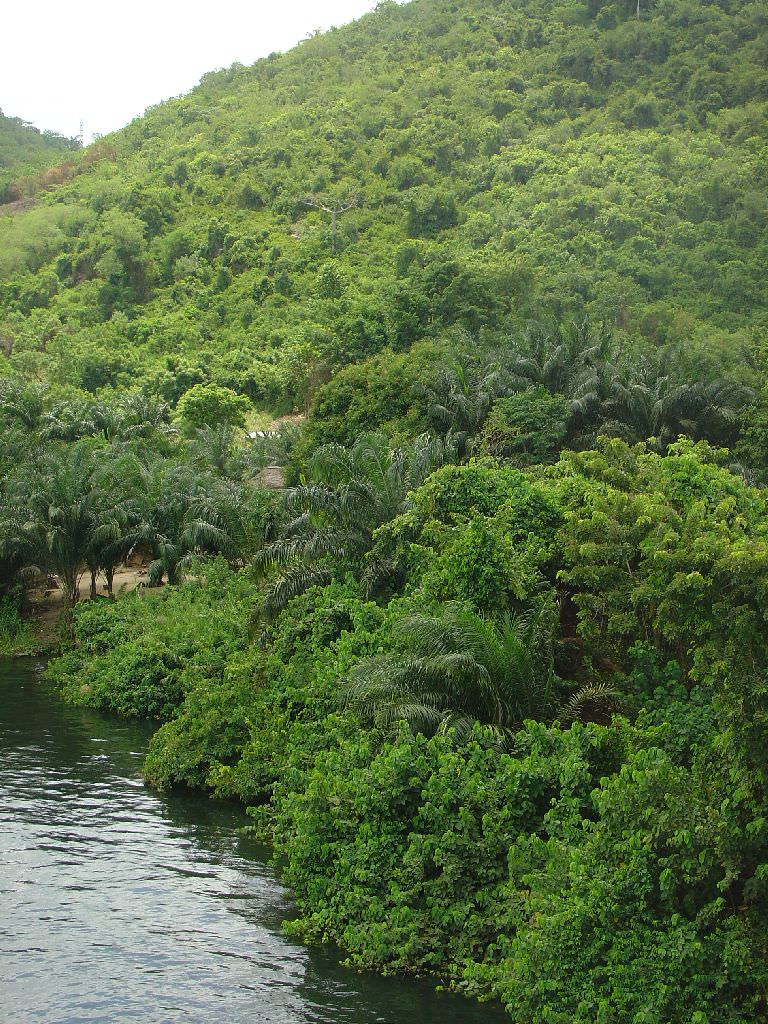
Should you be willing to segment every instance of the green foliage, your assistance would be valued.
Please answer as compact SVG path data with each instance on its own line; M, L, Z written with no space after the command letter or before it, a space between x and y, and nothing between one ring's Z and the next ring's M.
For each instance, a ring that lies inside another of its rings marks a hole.
M35 308L47 308L59 292L59 280L56 274L42 269L68 245L72 234L88 220L83 211L70 207L42 207L29 210L23 217L3 216L0 205L0 280L9 278L16 274L37 273L37 278L20 281L12 291L21 310L26 313Z
M245 427L245 416L251 406L246 396L236 394L230 389L213 384L196 384L181 396L177 409L178 416L183 422L193 428L216 427L222 426Z
M434 473L414 497L414 507L423 518L449 524L473 515L489 516L497 512L503 505L528 487L525 477L519 470L509 467L500 468L490 461L477 460L462 466L447 466Z
M19 593L12 593L0 597L0 655L6 656L26 651L31 643L32 639L28 624L21 618Z
M423 586L425 593L440 601L462 600L493 614L502 614L521 604L538 589L539 577L536 564L511 536L507 525L492 523L476 518L452 531L438 560L426 573Z
M567 402L563 395L550 395L543 387L498 399L491 407L480 437L479 451L498 458L511 459L518 465L530 465L548 461L560 451L567 435L569 411Z
M732 1022L759 1019L766 974L760 939L750 935L749 917L727 913L728 871L712 841L712 830L717 828L704 764L691 772L676 766L661 750L651 749L633 755L615 778L604 780L593 796L597 820L593 828L567 838L539 841L543 869L554 872L547 881L539 875L528 900L528 913L537 926L517 930L499 974L499 989L509 1008L522 1019L546 1019L554 1021L692 1020Z
M197 565L194 578L181 587L156 593L136 592L114 603L102 600L79 605L73 618L73 647L49 669L49 674L71 701L128 715L162 719L173 717L186 694L195 684L219 679L230 656L246 646L248 609L251 590L248 579L231 571L224 564L213 562Z
M417 432L426 425L417 400L416 389L419 379L429 372L430 367L439 356L439 348L430 344L416 345L407 355L384 352L362 363L344 367L327 383L319 388L309 409L307 428L296 456L300 460L302 452L309 452L323 443L350 444L362 433L376 429L391 434Z
M486 730L477 729L459 749L449 735L428 739L402 730L394 741L380 744L372 734L363 734L320 754L302 792L282 783L277 790L278 817L275 832L278 853L287 859L286 876L297 896L300 917L289 925L291 932L316 940L340 942L356 965L388 970L459 974L473 961L497 962L501 954L500 937L514 930L524 914L523 878L531 859L526 850L530 836L545 828L560 831L559 821L590 813L590 792L602 772L615 770L622 757L621 740L593 727L561 732L532 724L518 736L515 754L502 753Z
M555 532L562 519L557 496L512 467L499 467L488 460L472 460L466 465L443 467L410 496L410 510L377 530L365 576L400 590L409 580L418 580L421 593L428 601L467 601L484 613L498 614L521 609L541 587L544 573L553 557Z
M338 673L344 671L353 657L369 650L370 638L381 622L381 613L375 606L361 602L356 586L349 582L311 589L290 603L288 612L269 631L266 651L255 649L240 654L234 648L220 677L203 676L191 689L172 720L162 727L152 740L146 767L148 778L158 786L184 785L213 788L216 792L258 802L265 801L273 785L289 770L294 773L310 767L316 753L327 746L335 709Z
M459 604L449 604L440 617L416 614L394 622L394 651L359 663L352 672L345 687L346 701L365 719L384 729L404 720L416 730L431 734L452 729L465 734L477 722L491 726L502 740L508 731L529 719L546 718L552 702L554 684L553 641L556 613L553 600L545 598L528 613L495 621L486 620Z
M20 200L37 181L39 172L73 154L79 147L79 142L48 131L41 131L19 118L6 116L0 110L0 205Z
M631 2L512 0L419 0L380 4L371 15L253 65L219 72L72 161L31 207L0 218L0 581L4 594L36 567L59 576L74 604L82 572L107 578L132 550L163 590L78 605L64 656L49 669L69 700L162 719L145 766L152 784L197 786L253 804L257 828L273 838L298 902L297 935L340 944L356 966L436 976L475 995L501 998L518 1022L725 1024L765 1018L768 952L768 572L765 415L766 95L764 12L745 0ZM252 441L238 429L253 406L262 417L303 409L307 424ZM292 486L272 497L258 487L279 466Z
M146 778L152 785L162 788L181 786L201 789L207 787L220 790L223 786L216 780L234 764L238 763L250 735L250 717L258 700L259 681L255 674L252 656L238 647L237 643L228 643L221 663L215 672L197 673L188 682L188 689L170 711L171 719L160 728L153 738L145 765ZM241 788L236 793L242 799L257 799L260 791Z
M455 197L451 192L435 190L426 185L414 188L409 191L407 199L407 233L412 236L432 236L443 230L455 227L458 219Z
M440 976L471 994L502 998L514 1020L758 1020L766 977L768 805L765 609L764 495L721 464L725 455L703 443L677 442L665 456L607 438L597 450L564 453L557 465L524 471L487 460L440 467L409 495L408 507L389 505L368 560L399 558L402 593L381 606L365 601L341 551L324 557L337 582L303 589L250 641L245 623L261 596L247 574L204 562L184 586L113 602L94 602L75 611L75 645L51 669L69 697L99 707L165 717L147 758L147 777L158 786L189 785L251 802L259 831L273 838L300 911L288 928L305 939L338 942L357 966ZM334 484L342 495L363 466L391 468L392 450L368 437L352 449L319 449L315 488ZM323 501L324 529L341 529L345 506ZM462 587L475 608L444 602Z
M698 660L703 678L710 678L722 660L725 623L732 629L740 615L747 615L763 584L763 541L761 524L764 513L764 495L718 464L722 455L703 444L678 443L666 459L611 441L599 452L566 455L557 471L572 498L562 535L566 563L559 576L573 588L584 636L595 644L628 646L638 640L650 640L674 653L685 667Z
M409 4L384 6L351 25L307 40L288 53L206 76L192 93L156 106L126 129L70 157L60 174L38 179L38 206L0 219L0 319L18 340L11 358L20 367L31 353L44 377L76 383L74 363L88 350L107 363L118 353L132 358L134 383L146 384L168 371L167 360L202 359L207 380L280 410L304 406L332 371L392 346L396 351L451 330L484 331L493 345L531 319L584 317L618 326L629 346L678 344L720 352L737 365L765 323L765 77L760 6L741 0L693 5L681 0L642 6L639 19L630 4L464 1L458 13L448 0L416 0ZM48 151L46 138L3 119L18 154L33 142ZM66 345L39 345L47 331L66 332ZM83 216L76 231L58 221ZM390 414L356 428L383 426Z
M267 619L282 608L288 600L314 584L324 584L346 572L360 573L363 568L361 558L372 548L374 529L392 519L407 507L409 493L452 454L441 442L425 434L402 446L393 448L382 434L364 434L349 448L336 444L323 445L315 450L310 467L310 480L286 492L283 517L275 539L265 544L255 558L255 566L264 573L273 572L268 584L262 611Z

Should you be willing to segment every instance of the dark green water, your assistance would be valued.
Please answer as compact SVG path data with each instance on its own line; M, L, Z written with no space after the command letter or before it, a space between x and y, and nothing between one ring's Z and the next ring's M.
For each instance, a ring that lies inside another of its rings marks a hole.
M236 809L197 797L160 797L143 786L139 769L149 735L148 728L62 705L40 681L34 665L0 660L0 1023L84 1024L88 1022L182 1022L357 1024L472 1024L508 1021L500 1010L436 992L429 985L358 974L341 967L332 950L308 949L285 940L279 925L290 912L290 903L268 863L268 851L236 834L244 820Z

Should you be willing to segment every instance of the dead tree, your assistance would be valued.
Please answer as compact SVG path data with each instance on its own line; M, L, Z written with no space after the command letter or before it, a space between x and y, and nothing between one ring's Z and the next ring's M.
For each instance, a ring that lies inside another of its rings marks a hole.
M355 194L345 201L340 201L332 205L323 201L317 197L309 196L303 200L304 205L323 211L331 217L332 251L335 256L337 249L337 237L338 219L341 215L358 206L359 200L359 196Z

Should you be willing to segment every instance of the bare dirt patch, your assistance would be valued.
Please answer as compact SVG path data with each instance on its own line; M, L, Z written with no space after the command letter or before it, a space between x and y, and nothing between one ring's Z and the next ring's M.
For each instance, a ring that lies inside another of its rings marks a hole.
M66 609L63 592L57 585L30 588L25 595L25 604L24 617L31 629L35 640L35 646L39 651L49 650L57 646L59 641L59 623ZM141 585L146 585L147 571L146 567L135 567L125 566L114 572L113 590L115 598L134 590ZM82 577L79 585L80 599L86 601L90 599L90 576L86 572ZM101 575L97 582L97 592L99 596L107 596L106 582Z

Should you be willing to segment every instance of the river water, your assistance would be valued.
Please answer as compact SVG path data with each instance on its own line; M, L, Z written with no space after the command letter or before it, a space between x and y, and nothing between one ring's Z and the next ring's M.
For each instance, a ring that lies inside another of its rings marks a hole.
M0 1020L1 1024L116 1022L228 1024L326 1024L498 1024L509 1021L500 1010L434 991L432 985L357 973L341 967L334 949L304 947L286 940L279 928L292 906L268 862L269 850L237 834L245 819L237 808L195 796L161 796L145 788L139 772L151 729L143 723L126 722L62 704L41 681L32 663L0 661Z

